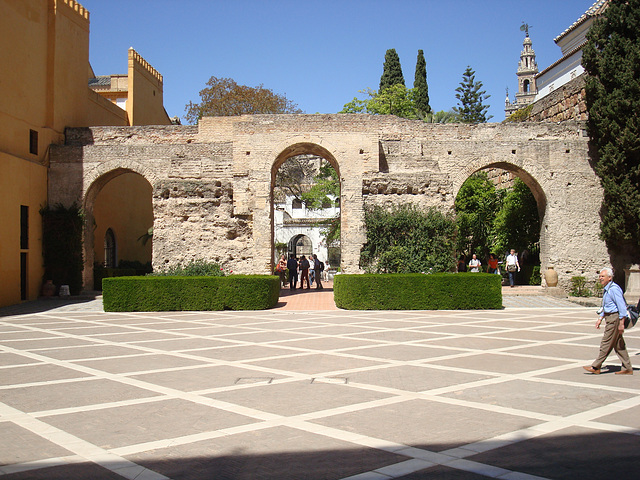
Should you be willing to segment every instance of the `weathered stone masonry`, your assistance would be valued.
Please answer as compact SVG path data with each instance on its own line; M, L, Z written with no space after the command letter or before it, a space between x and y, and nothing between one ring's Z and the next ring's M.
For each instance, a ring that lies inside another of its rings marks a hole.
M463 125L459 124L435 125L388 116L338 115L266 115L206 118L196 126L138 127L99 127L68 130L66 144L52 148L50 175L50 202L69 204L75 201L84 206L89 219L97 193L109 180L122 173L134 171L146 178L153 187L154 230L153 259L154 267L200 258L215 260L237 273L270 273L272 255L272 191L276 170L286 159L299 154L318 154L333 164L341 178L342 271L358 272L359 253L365 238L363 215L365 205L406 203L450 209L463 182L476 171L492 166L515 172L534 191L541 217L541 268L554 265L560 276L560 286L567 286L572 275L590 274L609 260L605 245L599 238L599 210L603 192L590 164L588 141L582 122ZM93 258L92 239L85 235L85 281L90 287Z

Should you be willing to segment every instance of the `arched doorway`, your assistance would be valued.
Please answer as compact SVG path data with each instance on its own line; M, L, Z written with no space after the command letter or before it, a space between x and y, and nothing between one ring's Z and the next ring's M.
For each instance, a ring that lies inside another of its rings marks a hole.
M547 201L542 187L529 173L518 167L507 163L494 163L474 171L457 190L455 204L458 228L457 249L459 261L459 269L469 262L472 254L476 254L481 261L485 272L490 255L494 255L502 265L511 249L515 249L518 254L521 266L521 271L517 279L519 284L541 284L540 269L542 249L546 247L543 237L543 224ZM503 267L501 273L506 274Z
M151 241L153 222L152 186L142 175L127 169L116 169L101 176L93 182L85 197L84 209L87 220L87 228L85 232L84 245L85 264L84 281L85 288L100 287L95 285L93 273L96 265L112 268L122 267L131 268L150 268L152 257L152 241Z
M294 253L298 256L317 254L319 259L326 263L332 259L335 265L340 265L340 177L337 162L331 153L325 148L313 143L299 143L285 148L278 156L272 167L271 182L271 199L272 261L276 260L277 251L282 251L285 243L289 254Z

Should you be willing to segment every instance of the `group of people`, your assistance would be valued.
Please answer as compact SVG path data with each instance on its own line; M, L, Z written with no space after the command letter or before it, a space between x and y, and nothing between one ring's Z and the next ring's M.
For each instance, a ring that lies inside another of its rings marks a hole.
M510 286L514 288L516 272L520 272L520 266L515 249L511 249L505 260L505 267L508 274ZM473 254L471 259L467 265L465 256L461 255L458 261L457 272L464 272L468 270L470 272L480 272L482 265L476 254ZM488 266L487 273L500 274L499 260L493 252L488 259Z
M310 290L312 282L316 284L316 289L323 289L322 282L322 273L325 268L324 263L319 260L316 254L312 254L308 259L303 255L298 259L292 253L287 261L286 255L282 255L276 267L276 272L280 277L283 287L286 283L285 278L285 271L288 270L288 280L291 291L297 289L298 279L300 282L300 288L304 290L306 282L306 288Z

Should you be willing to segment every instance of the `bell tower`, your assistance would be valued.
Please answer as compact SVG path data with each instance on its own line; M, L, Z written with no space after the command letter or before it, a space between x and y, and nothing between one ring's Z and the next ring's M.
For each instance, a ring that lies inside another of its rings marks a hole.
M537 93L536 77L538 70L535 53L532 47L532 42L528 32L529 28L529 24L523 24L520 29L526 32L525 38L523 42L523 49L521 53L517 71L518 83L518 91L515 95L515 102L511 103L508 96L505 101L505 118L514 112L532 103Z

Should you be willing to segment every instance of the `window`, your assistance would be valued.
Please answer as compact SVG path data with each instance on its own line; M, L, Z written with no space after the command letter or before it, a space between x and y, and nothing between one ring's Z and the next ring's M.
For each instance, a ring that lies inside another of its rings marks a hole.
M29 149L30 153L34 155L38 155L38 132L34 130L30 130L30 140Z
M302 201L296 198L294 198L292 202L292 208L295 209L302 209Z
M20 256L20 280L21 300L27 300L28 286L27 278L28 268L28 254L21 251Z
M21 204L20 209L20 249L29 249L29 234L28 230L29 212L29 207Z
M104 243L104 258L105 256L104 265L107 268L116 268L116 243L115 236L112 229L108 228L105 234Z

